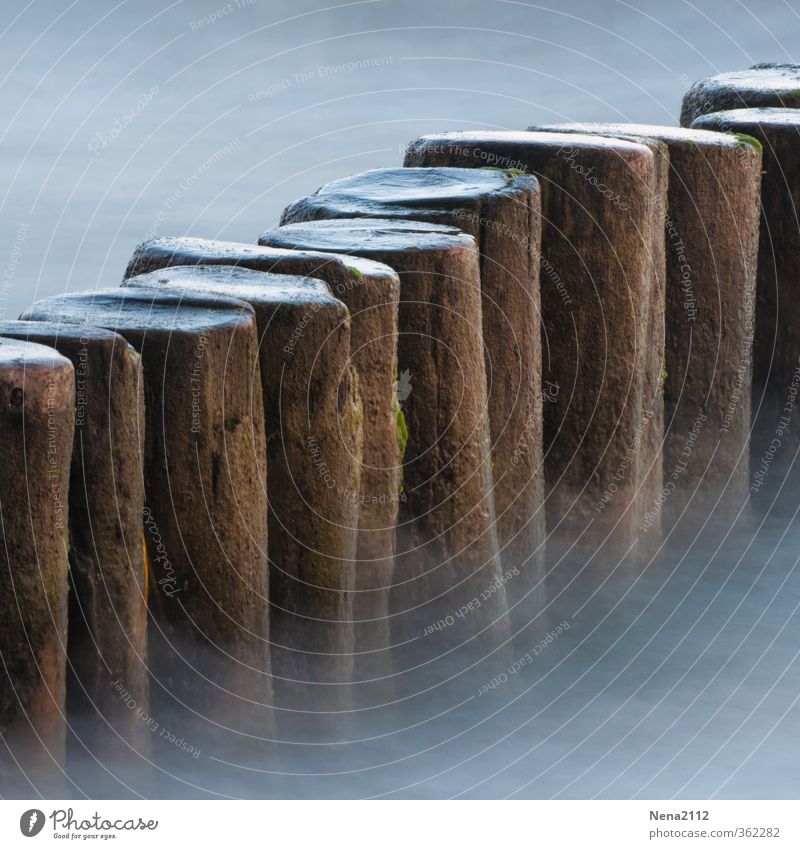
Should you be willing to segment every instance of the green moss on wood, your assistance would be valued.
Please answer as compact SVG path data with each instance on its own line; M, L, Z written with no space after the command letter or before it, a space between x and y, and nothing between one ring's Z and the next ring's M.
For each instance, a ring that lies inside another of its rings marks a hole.
M737 133L735 134L738 146L747 146L756 148L759 152L763 152L763 146L759 140L750 135Z
M393 400L393 409L395 420L396 434L399 456L399 462L402 466L409 436L408 428L402 408L395 392Z
M514 168L506 168L495 166L481 166L481 170L490 170L500 172L506 175L509 180L519 176L523 176L527 173L524 169Z

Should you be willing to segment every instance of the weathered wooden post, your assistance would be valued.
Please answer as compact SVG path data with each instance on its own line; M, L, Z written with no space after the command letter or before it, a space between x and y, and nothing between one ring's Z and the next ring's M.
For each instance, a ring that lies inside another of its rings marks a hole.
M396 527L400 494L400 447L397 436L404 431L403 413L396 400L397 360L397 316L400 285L397 274L388 266L359 257L290 250L203 239L162 237L139 244L129 264L126 276L178 265L227 265L280 274L299 275L324 280L332 294L347 306L351 316L351 359L358 374L364 414L363 431L363 457L357 499L359 509L355 591L353 603L354 634L354 693L357 703L376 699L389 700L392 696L389 596L392 585Z
M30 307L22 317L29 320L95 325L119 332L141 354L144 380L145 414L144 484L145 488L144 531L148 557L149 605L154 624L148 636L153 677L151 695L161 729L171 726L170 709L183 711L180 721L210 722L214 740L226 727L267 737L272 733L271 688L268 642L267 513L264 460L266 452L255 318L251 307L241 301L127 289L103 289L52 297ZM172 752L169 740L161 745L164 752Z
M352 253L390 265L398 272L401 282L398 351L399 369L410 376L412 391L403 404L408 430L403 469L405 500L401 503L395 585L393 595L393 634L403 639L430 637L420 649L440 654L443 645L457 645L481 633L468 647L486 653L505 644L508 634L505 576L501 569L496 535L481 325L479 261L474 240L454 228L419 222L361 218L329 220L289 225L269 231L260 240L274 247ZM449 616L454 625L444 630L428 630ZM455 620L456 613L472 603L467 612Z
M705 522L715 505L738 509L747 504L749 491L750 394L761 155L755 141L714 132L640 124L580 124L542 126L530 129L644 138L665 143L669 154L668 205L660 238L666 245L666 299L664 485L650 511L655 515L662 511L669 525Z
M800 302L795 294L800 266L800 225L798 221L798 202L800 198L800 112L792 109L754 108L711 113L697 118L692 126L702 129L733 132L755 138L763 147L761 194L761 222L758 257L753 362L753 435L751 443L751 493L767 509L793 463L800 443L800 411L796 410L798 389L800 385Z
M479 248L482 319L497 526L503 566L521 572L506 588L515 630L526 625L542 611L544 567L544 471L542 451L541 358L539 274L541 220L540 190L536 178L512 171L451 168L385 168L337 180L290 205L283 213L282 224L320 219L365 217L416 220L454 226L474 237Z
M143 710L149 709L146 639L147 614L143 524L144 495L142 469L144 426L143 386L139 355L117 333L94 327L40 322L0 321L0 337L40 343L56 349L74 364L76 386L75 431L69 490L70 585L68 642L67 713L83 757L83 747L116 775L121 759L136 760L135 753L147 755L151 736L145 723L121 699L116 684L121 681Z
M681 126L691 127L694 120L701 115L733 109L771 107L793 109L800 108L800 64L761 63L744 70L722 73L700 80L692 85L683 98L681 114Z
M537 176L542 189L542 250L543 380L560 388L554 402L544 404L544 438L548 528L575 544L595 548L606 544L625 553L638 543L649 507L662 488L660 438L663 427L663 395L660 364L663 357L663 296L650 259L655 236L659 170L652 151L640 143L594 136L521 132L465 132L423 137L409 145L405 165L517 168Z
M260 344L262 390L267 438L266 468L268 500L272 663L278 707L290 710L332 710L349 708L353 661L353 602L358 514L358 478L361 466L362 406L350 360L350 329L347 307L332 296L321 281L231 267L206 265L175 267L127 278L125 287L148 288L159 287L193 296L220 297L223 304L232 296L253 306Z
M38 344L0 338L0 513L3 543L0 547L0 660L2 664L0 694L0 790L3 796L22 797L38 794L59 798L65 794L63 779L66 727L64 713L67 630L68 560L68 486L73 437L75 392L74 369L70 361L55 351Z

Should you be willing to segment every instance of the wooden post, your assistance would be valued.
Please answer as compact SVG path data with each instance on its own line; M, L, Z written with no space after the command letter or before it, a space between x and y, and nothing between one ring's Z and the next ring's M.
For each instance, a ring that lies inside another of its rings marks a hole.
M479 248L482 320L497 525L503 565L521 573L506 586L515 632L541 615L544 604L544 470L542 448L541 353L539 275L541 220L540 188L534 177L497 169L427 168L391 168L374 170L328 183L311 196L298 200L283 211L282 224L319 219L366 217L418 220L456 227L474 237Z
M797 156L800 127L800 112L792 109L754 108L725 111L701 116L692 124L697 128L738 133L743 144L762 146L761 217L755 311L755 337L753 353L753 434L751 442L750 494L759 501L762 509L768 509L795 462L795 454L800 444L800 413L797 409L797 393L800 386L800 302L795 294L800 269L800 230L797 199L800 195L800 161ZM778 506L785 508L791 503L783 497Z
M670 527L680 520L682 528L704 524L716 509L740 510L748 504L749 486L750 395L761 158L757 145L727 134L679 128L633 124L580 124L539 127L543 130L644 138L666 144L669 158L668 203L660 239L666 246L666 314L664 487L650 511L655 515L662 511Z
M772 107L791 109L800 108L800 65L773 63L760 63L745 70L722 73L703 79L693 84L684 96L681 114L681 126L691 127L695 119L701 115L728 110L747 108Z
M237 266L258 271L323 279L332 294L347 306L351 316L351 357L359 379L364 414L363 433L363 459L357 498L359 510L355 593L353 603L354 634L354 697L357 703L393 699L389 600L392 583L396 528L400 493L400 448L397 435L404 430L403 413L396 400L399 279L388 266L358 257L282 249L202 239L160 237L138 245L125 276L129 276L172 266L218 265Z
M390 265L399 273L401 283L398 351L399 369L408 375L413 389L403 403L408 432L403 469L404 500L401 504L394 600L393 639L429 638L415 645L439 655L444 645L459 645L481 634L468 648L486 653L505 644L508 632L505 580L501 570L495 525L481 325L479 264L474 239L452 228L431 224L363 218L291 224L271 231L261 238L273 247L352 253ZM457 620L456 613L485 592L488 597ZM444 630L427 630L449 616L454 625Z
M433 167L449 166L514 168L536 175L542 188L542 250L543 380L560 386L555 403L544 404L544 438L548 528L572 544L624 554L638 546L649 506L662 487L660 443L656 437L663 429L662 371L654 365L663 359L663 296L652 273L651 251L657 222L658 165L651 149L634 142L581 135L520 132L465 132L423 137L409 145L405 165Z
M353 602L358 514L357 492L362 450L362 408L355 374L350 365L350 327L347 309L319 280L263 273L243 268L205 265L176 267L127 278L126 287L169 289L189 296L220 297L223 304L232 296L254 308L260 342L261 378L267 438L267 489L269 505L269 541L272 656L278 707L288 710L335 711L349 708L353 661Z
M0 512L4 539L0 551L0 730L0 790L3 796L21 798L41 795L59 798L65 796L64 767L66 726L64 713L67 630L68 558L68 489L74 425L75 384L72 363L54 350L38 344L0 338Z
M161 728L174 727L173 710L199 736L202 722L214 741L229 728L264 737L272 735L271 688L268 645L267 518L264 459L266 453L255 319L252 309L243 302L128 289L104 289L52 297L30 307L22 317L29 320L95 325L119 332L141 355L144 375L145 421L144 479L145 487L144 531L148 557L149 605L154 624L148 636L153 677L151 696ZM251 750L257 741L232 734L225 741L243 739ZM170 740L158 744L161 753L173 753ZM189 739L184 742L202 748L209 740Z
M144 402L140 357L121 336L105 329L39 322L0 321L0 337L34 342L54 348L73 363L76 384L75 433L69 488L70 586L68 643L67 708L70 725L77 739L74 755L83 761L87 751L116 776L123 762L143 766L136 753L147 756L151 736L146 725L124 704L115 685L121 681L144 711L149 709L146 633L147 617L143 516L144 496L142 469L144 426Z

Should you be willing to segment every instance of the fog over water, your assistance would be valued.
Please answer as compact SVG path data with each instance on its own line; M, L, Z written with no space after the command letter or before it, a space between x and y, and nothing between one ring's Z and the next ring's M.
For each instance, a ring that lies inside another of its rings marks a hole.
M450 2L370 0L334 5L306 0L212 0L170 3L33 0L8 9L0 26L0 83L4 115L0 140L0 316L13 319L34 300L65 291L117 285L136 243L148 235L190 235L254 243L289 202L334 178L369 168L402 164L404 144L424 133L458 129L517 129L558 120L677 123L683 91L697 78L762 62L799 60L800 12L789 3L724 0L685 2L562 2L552 5L500 0ZM464 659L407 674L400 702L353 713L331 736L284 738L264 762L198 736L199 758L179 745L159 746L161 768L122 775L118 764L99 766L87 755L87 773L74 776L73 795L346 797L795 798L800 794L800 520L800 486L793 458L783 457L787 481L779 494L760 498L755 512L715 515L700 531L678 528L652 560L639 565L573 555L551 559L545 614L512 652L512 662L532 651L533 659L510 671L507 661ZM175 736L193 744L176 718ZM710 505L693 505L687 513L714 512Z

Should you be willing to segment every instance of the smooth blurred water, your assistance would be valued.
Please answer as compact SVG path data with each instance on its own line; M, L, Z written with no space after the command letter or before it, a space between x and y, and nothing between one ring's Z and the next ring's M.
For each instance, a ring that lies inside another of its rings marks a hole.
M253 242L288 202L335 177L372 167L402 163L402 145L424 132L482 127L515 129L553 120L623 120L676 123L682 92L696 78L762 61L789 61L800 34L800 13L788 3L718 0L687 2L560 2L557 7L504 0L447 2L370 0L330 6L307 1L102 2L33 2L6 10L0 25L0 82L4 112L0 142L0 314L11 319L33 300L66 290L117 284L135 244L147 234L193 235ZM354 736L366 741L352 746L291 748L279 767L257 774L210 761L175 766L192 784L164 779L163 793L298 796L447 795L615 797L794 796L800 793L797 564L800 536L792 504L754 535L742 522L733 522L733 536L672 543L669 552L634 577L624 570L571 583L563 568L550 575L551 620L573 622L535 666L485 696L452 688L379 716L357 717Z
M154 768L133 756L128 764L94 763L88 752L68 791L77 798L123 796L273 798L490 798L793 799L800 793L800 642L797 636L800 625L800 526L794 510L764 521L725 520L686 536L676 530L660 555L647 562L603 562L600 557L552 559L548 580L546 623L517 638L509 662L490 655L478 660L452 654L427 673L408 660L397 665L398 700L346 713L320 731L316 705L310 703L299 734L287 731L280 713L278 737L268 756L250 756L237 733L210 743L200 730L187 731L187 716L158 717L161 723L200 751L197 759L153 736Z

